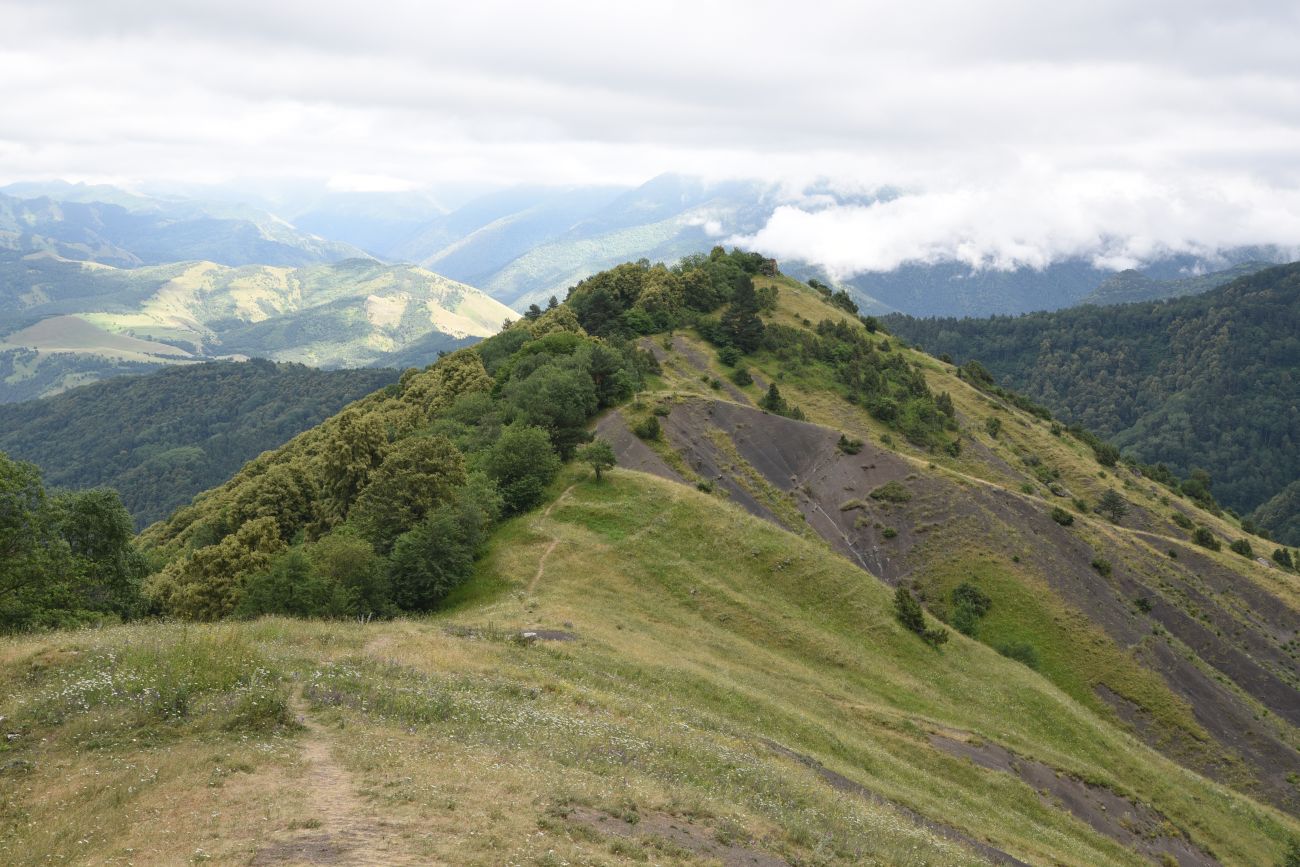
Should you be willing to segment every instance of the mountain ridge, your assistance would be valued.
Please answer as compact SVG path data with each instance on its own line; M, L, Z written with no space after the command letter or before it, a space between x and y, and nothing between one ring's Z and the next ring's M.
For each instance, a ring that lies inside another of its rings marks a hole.
M210 844L218 860L275 859L306 846L367 856L497 863L505 846L517 860L736 860L740 863L920 863L1255 864L1276 860L1296 832L1294 665L1300 582L1293 572L1241 554L1242 527L1117 461L1096 437L1065 429L1042 408L974 374L911 349L838 295L791 281L760 255L714 251L670 269L632 262L585 280L556 308L531 315L398 381L256 459L140 537L153 572L145 592L166 613L194 620L334 612L337 622L270 619L181 626L146 624L14 645L15 746L36 784L95 759L71 733L93 730L100 755L134 763L144 750L134 732L168 729L174 779L211 799L195 815L224 817ZM77 812L23 800L36 817L17 837L34 858L67 851L59 833ZM175 845L132 823L81 817L78 833L173 853ZM322 810L280 761L358 792L347 811ZM227 772L181 759L217 744L270 802L253 806ZM190 690L186 713L173 721L134 697L156 682ZM88 796L88 808L120 816L113 781ZM625 466L582 444L592 426ZM395 833L373 831L367 808L379 808ZM109 670L109 686L90 686L87 671ZM391 603L420 618L382 620ZM132 803L157 804L157 789L143 788ZM21 679L39 659L46 674Z
M367 258L299 268L260 266L231 267L209 262L173 263L127 270L41 257L0 260L0 273L7 274L7 291L0 292L0 354L9 372L0 388L0 402L48 394L115 370L124 363L157 365L235 357L261 357L328 367L386 366L418 349L427 359L494 332L513 312L477 290L415 266L388 266Z

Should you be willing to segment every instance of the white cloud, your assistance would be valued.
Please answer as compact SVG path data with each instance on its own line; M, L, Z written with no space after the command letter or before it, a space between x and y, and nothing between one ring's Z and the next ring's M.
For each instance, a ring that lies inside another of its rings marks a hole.
M813 210L793 205L779 207L763 229L752 235L730 240L784 258L798 258L823 265L838 279L869 271L888 271L905 264L958 261L975 270L1040 269L1062 259L1082 257L1105 269L1130 268L1169 254L1186 253L1209 258L1230 247L1260 244L1300 251L1300 189L1267 187L1243 178L1201 178L1198 184L1164 184L1134 173L1089 173L1068 176L1032 175L1010 179L996 186L915 192L863 206L834 206Z
M881 2L740 2L617 4L569 0L554 3L284 0L127 0L109 4L87 0L0 0L0 70L7 96L0 108L0 181L39 178L216 181L226 178L331 179L347 188L396 189L452 183L635 183L665 171L769 180L796 192L817 178L819 194L901 189L907 195L874 207L834 208L819 200L778 212L759 243L802 248L845 270L951 254L988 268L1011 262L1035 263L1073 249L1120 263L1151 249L1221 245L1255 231L1260 243L1294 231L1300 174L1300 4L1190 0L1035 2L1028 0Z

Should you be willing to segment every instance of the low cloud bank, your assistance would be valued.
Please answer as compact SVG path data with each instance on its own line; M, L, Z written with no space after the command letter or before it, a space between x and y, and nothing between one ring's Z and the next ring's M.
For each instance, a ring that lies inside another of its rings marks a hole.
M1251 246L1272 246L1292 258L1300 258L1300 189L1266 186L1244 179L1220 179L1165 185L1139 176L1091 175L1069 179L1033 178L975 188L905 192L892 199L866 204L817 206L790 204L777 207L763 228L753 234L735 236L728 241L777 256L821 265L839 280L867 272L886 272L907 264L962 263L974 270L1041 269L1061 260L1083 258L1104 269L1132 268L1175 254L1190 254L1211 261L1222 251Z

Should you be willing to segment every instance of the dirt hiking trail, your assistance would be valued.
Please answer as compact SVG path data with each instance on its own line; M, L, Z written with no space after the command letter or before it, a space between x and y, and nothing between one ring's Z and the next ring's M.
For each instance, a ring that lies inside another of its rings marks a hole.
M431 863L425 858L418 858L406 851L408 843L403 837L403 828L378 817L374 808L359 795L352 775L338 763L333 754L334 736L311 716L304 700L298 695L294 700L294 709L305 729L302 738L303 775L297 785L305 796L304 815L299 827L283 832L257 852L250 863L254 867L286 867L290 865L336 865L340 867L360 867L364 865L392 865L398 867Z

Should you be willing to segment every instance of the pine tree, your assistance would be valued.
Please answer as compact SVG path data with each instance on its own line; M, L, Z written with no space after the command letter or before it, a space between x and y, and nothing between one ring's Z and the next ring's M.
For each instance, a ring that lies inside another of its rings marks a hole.
M730 307L722 317L721 324L724 332L735 346L744 352L749 353L758 349L762 343L765 327L758 315L759 305L751 280L743 279L736 287Z
M761 408L778 415L786 415L789 411L789 407L775 383L771 383L765 396L760 399L759 404Z
M1113 489L1108 489L1101 497L1097 506L1097 511L1110 519L1112 523L1119 523L1128 512L1128 505L1124 498Z

